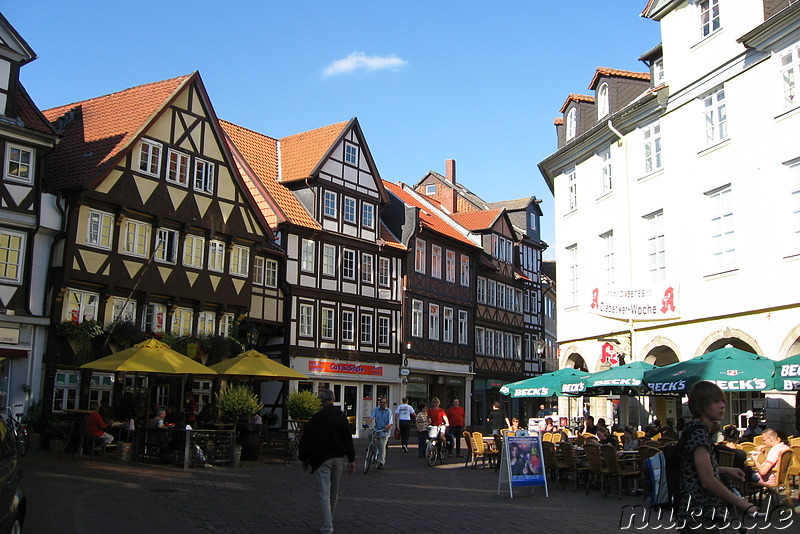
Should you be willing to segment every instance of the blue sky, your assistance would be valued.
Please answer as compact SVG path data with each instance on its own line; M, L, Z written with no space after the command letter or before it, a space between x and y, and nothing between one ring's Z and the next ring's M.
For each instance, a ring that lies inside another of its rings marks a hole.
M645 72L646 67L636 58L660 42L659 23L639 17L646 0L575 0L571 2L517 1L491 3L468 0L428 2L325 1L275 2L270 0L221 2L205 1L9 0L1 11L37 54L38 59L22 68L22 82L42 110L199 70L219 117L277 138L358 116L382 178L414 184L430 169L443 174L445 158L457 161L457 180L489 202L535 195L544 201L543 239L553 244L552 197L535 165L556 149L553 121L569 93L589 93L587 87L597 66Z

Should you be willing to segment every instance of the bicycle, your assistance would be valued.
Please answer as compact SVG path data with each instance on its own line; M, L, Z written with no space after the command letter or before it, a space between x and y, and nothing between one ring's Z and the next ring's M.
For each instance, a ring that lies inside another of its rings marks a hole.
M374 428L370 430L369 441L365 454L363 473L367 474L372 464L378 464L378 455L380 444L380 439L386 431L378 428ZM362 428L368 428L366 425ZM385 454L384 459L385 461Z
M22 413L14 414L12 408L23 408L23 403L5 407L6 413L6 421L13 434L15 444L21 457L25 455L30 447L27 425L20 420Z
M436 462L438 458L439 464L444 464L444 443L442 439L439 439L439 435L444 433L446 430L446 425L442 425L436 426L432 425L428 427L428 441L426 449L426 462L429 467L432 467Z

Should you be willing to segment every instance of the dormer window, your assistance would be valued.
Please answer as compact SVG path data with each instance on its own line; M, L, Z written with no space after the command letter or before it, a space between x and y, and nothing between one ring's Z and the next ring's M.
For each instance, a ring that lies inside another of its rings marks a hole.
M653 62L653 86L657 87L664 84L664 70L663 59L659 59Z
M597 101L598 121L609 114L609 91L607 83L603 83L600 87L597 94Z
M425 192L426 196L431 196L436 194L436 184L427 184L425 187Z
M566 119L566 125L565 134L567 141L575 137L577 126L577 113L574 107L568 111Z

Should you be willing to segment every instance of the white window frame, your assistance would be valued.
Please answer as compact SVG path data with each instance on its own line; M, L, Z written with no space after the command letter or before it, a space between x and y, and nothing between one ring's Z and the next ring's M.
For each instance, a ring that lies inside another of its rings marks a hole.
M226 246L224 241L219 240L211 240L209 243L208 266L208 271L219 272L224 272L225 260L225 250Z
M373 316L368 313L360 313L360 338L361 344L368 345L373 345Z
M568 195L568 212L574 211L578 209L578 205L577 201L578 197L577 188L577 173L575 168L566 173L567 177Z
M32 184L35 170L35 153L34 149L16 144L6 142L4 178L9 181Z
M125 254L138 257L148 257L150 236L150 224L135 220L127 219L125 226Z
M794 43L789 47L775 54L780 68L779 69L783 99L783 108L787 110L797 107L800 102L798 98L798 82L800 79L800 43Z
M356 250L346 249L346 248L342 250L342 277L349 280L356 280Z
M194 234L187 234L184 239L184 247L182 264L187 267L202 269L204 264L205 244L205 237Z
M665 78L665 73L663 61L663 58L659 58L653 62L653 86L657 87L664 84Z
M484 343L484 339L485 329L482 327L475 327L475 353L481 355L485 353Z
M522 290L518 289L514 289L514 311L519 314L522 313L522 305L523 295Z
M305 337L309 338L313 337L313 326L314 306L310 304L301 304L299 306L298 335L300 337Z
M200 311L198 315L197 336L210 336L215 334L216 330L216 314L211 311Z
M92 372L90 377L89 390L89 407L96 403L98 406L103 403L110 405L114 404L112 396L113 391L114 377L114 373L106 373Z
M378 264L378 281L380 286L385 287L390 287L390 273L391 267L389 258L379 257Z
M375 207L373 204L366 202L362 202L362 226L368 228L374 228L375 221L374 219Z
M4 282L11 282L15 284L21 284L23 275L23 268L25 255L26 241L27 238L25 234L4 229L0 231L0 279Z
M427 196L431 196L436 194L437 186L436 184L426 184L425 189L425 195Z
M431 276L438 279L442 279L442 250L441 246L435 244L431 244Z
M176 307L172 315L171 333L179 337L185 336L189 336L192 334L193 314L193 309L182 307Z
M568 306L577 306L579 302L578 285L578 248L577 244L573 244L573 245L566 247L567 255L567 269L568 275L567 298Z
M168 149L168 163L166 180L184 187L188 187L189 177L190 156L181 152L172 149Z
M260 256L254 256L252 266L252 281L253 285L259 286L263 286L265 281L265 258Z
M154 257L155 261L161 263L176 264L178 252L178 231L167 228L158 228L156 231L156 251Z
M429 303L428 316L428 339L433 340L439 340L440 320L440 306L437 304Z
M456 283L456 255L455 251L450 250L446 250L446 256L445 260L446 264L446 281L449 283Z
M423 336L423 302L419 300L412 300L412 311L411 332L411 336L419 338Z
M469 287L470 283L470 259L468 255L460 254L460 285L465 287Z
M716 32L721 28L719 9L719 0L701 0L697 3L700 13L700 36L702 40Z
M709 238L710 268L713 273L722 272L734 269L736 264L735 227L735 218L733 206L733 196L730 184L706 193L709 203Z
M496 307L500 309L505 309L506 305L506 295L505 284L497 282L496 287Z
M250 248L240 245L233 245L231 250L230 259L230 273L232 276L245 277L249 276L249 266Z
M64 309L63 320L81 323L88 320L97 321L97 316L99 304L99 294L97 293L68 288L64 303Z
M106 250L110 250L112 246L114 227L114 217L111 213L103 212L98 210L90 209L88 214L86 243L90 246Z
M662 142L660 122L656 121L642 128L643 138L644 173L647 174L658 171L663 167L662 154Z
M359 149L356 145L346 142L345 145L345 151L344 158L346 163L356 166L358 165Z
M486 284L487 280L478 276L476 284L476 298L478 303L482 304L486 304Z
M612 191L613 187L612 174L612 160L611 147L609 146L603 150L598 154L601 161L601 194L606 194Z
M213 194L214 190L215 174L215 164L211 162L195 157L193 186L195 191L204 193Z
M504 344L504 336L503 332L499 331L494 331L494 353L496 357L503 358L505 357Z
M334 339L335 317L335 310L332 308L322 308L321 313L322 313L321 328L321 339L330 340Z
M454 338L454 312L453 308L447 307L443 307L442 324L442 341L452 343Z
M468 337L469 329L469 320L468 311L464 310L458 310L458 344L463 345L467 345L469 341Z
M345 196L343 202L343 220L348 223L356 224L357 220L356 216L357 208L357 202L355 198Z
M790 230L792 238L790 240L790 254L795 255L800 254L800 161L796 161L789 165L789 189L791 217Z
M163 333L165 329L167 314L167 310L165 305L156 303L148 303L142 316L142 326L143 330L155 333Z
M597 115L598 121L602 119L608 115L610 110L609 89L608 83L604 82L600 86L597 93Z
M270 288L277 288L278 284L278 261L273 259L266 258L264 266L264 286Z
M334 244L323 243L322 268L322 275L334 277L336 276L336 252L337 248Z
M128 300L122 297L113 297L112 304L112 322L128 322L135 323L136 319L136 301L133 299Z
M721 142L729 138L725 97L725 91L724 87L719 87L702 98L705 129L706 146L711 146Z
M80 385L80 372L78 371L57 369L53 390L53 412L63 412L70 409L76 409L78 405Z
M390 316L380 315L378 317L378 346L389 346L390 342Z
M600 235L602 242L602 268L604 275L604 281L606 285L613 286L615 282L614 239L614 233L612 229Z
M333 218L337 218L338 204L338 194L332 191L326 190L324 194L323 216Z
M220 317L219 326L219 335L225 338L230 337L233 329L234 319L234 315L230 313L225 313Z
M496 296L497 282L491 279L487 279L486 295L487 299L486 300L486 304L492 307L496 307Z
M315 260L315 241L308 239L301 239L301 257L300 270L306 272L314 272Z
M425 274L426 270L426 242L419 238L415 238L415 247L414 251L415 255L415 271L420 273Z
M658 210L650 214L644 216L646 227L646 248L648 270L651 282L662 282L666 280L666 254L663 210Z
M565 139L570 140L574 138L576 134L577 126L577 112L575 107L571 107L568 111L565 120Z
M138 162L136 167L140 173L155 177L160 177L161 156L163 151L163 144L151 140L143 139L139 142L138 151Z
M361 255L361 283L372 285L374 282L374 255L362 252Z
M513 337L513 344L514 358L519 360L522 359L522 336L515 334Z
M488 356L495 356L495 346L494 342L495 338L495 334L494 330L488 328L484 330L484 338L485 336L484 345L484 354Z

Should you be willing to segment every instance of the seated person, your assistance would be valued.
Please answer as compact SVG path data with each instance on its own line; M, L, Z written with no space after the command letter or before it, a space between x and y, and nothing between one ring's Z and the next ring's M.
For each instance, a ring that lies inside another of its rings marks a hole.
M595 425L593 416L587 416L584 422L582 433L596 434L597 426Z
M519 420L516 416L511 419L511 424L509 428L509 430L511 430L515 432L515 434L518 429L519 431Z
M755 465L755 472L752 480L764 486L771 486L775 484L776 474L773 469L777 464L780 458L782 452L790 449L786 444L781 441L777 433L774 429L769 428L763 431L763 444L750 453ZM762 452L766 452L766 457L763 463L757 459Z
M111 444L115 440L113 436L106 432L108 425L105 421L96 402L91 407L95 410L87 416L85 424L85 433L89 436L102 439L105 445Z
M546 417L545 420L545 427L543 431L544 432L550 432L552 433L559 432L559 429L555 426L552 418L550 417Z
M608 430L606 422L604 418L599 418L597 422L597 427L599 428L603 428L608 434Z
M598 442L601 445L609 444L615 446L613 447L618 447L618 442L616 436L609 434L607 430L603 427L598 426L596 436L597 434Z
M637 450L640 444L638 438L638 433L633 427L629 426L625 426L623 432L623 439L624 443L623 450L626 451L630 451Z
M165 420L166 414L166 409L160 408L156 410L156 414L149 422L147 428L156 429L166 429L168 428L167 424Z
M750 466L746 465L747 453L743 450L736 447L739 442L739 432L735 425L726 425L722 431L723 440L716 445L717 450L729 451L734 453L733 467L742 469L745 474L746 480L752 480L752 476L753 472Z
M741 441L748 441L752 442L754 437L762 434L762 430L759 426L759 418L755 416L751 416L748 420L748 425L743 432L741 437Z

